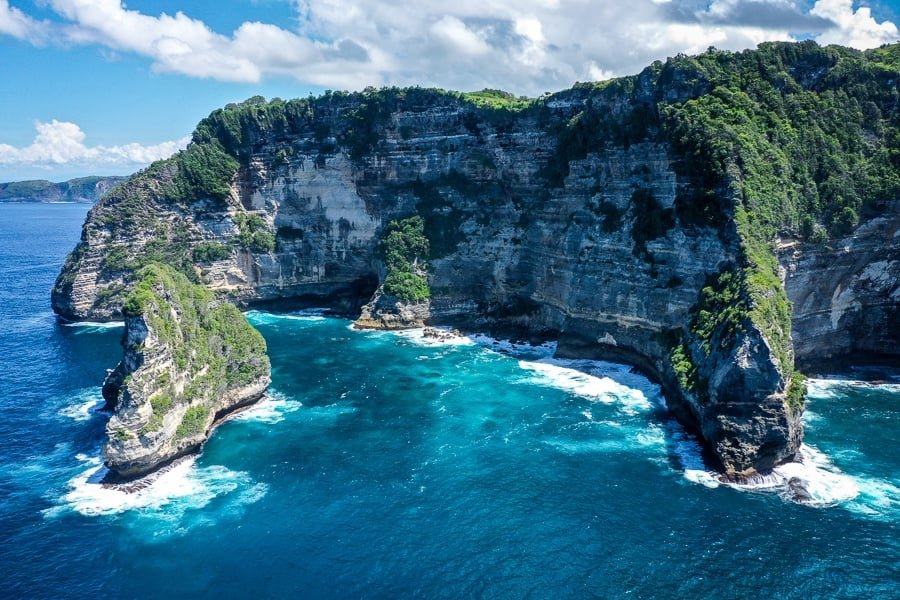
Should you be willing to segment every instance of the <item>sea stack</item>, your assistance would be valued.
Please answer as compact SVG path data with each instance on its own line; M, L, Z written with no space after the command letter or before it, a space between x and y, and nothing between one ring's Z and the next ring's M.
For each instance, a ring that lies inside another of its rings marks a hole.
M117 367L109 373L102 389L107 405L115 411L107 426L107 440L103 450L103 458L112 480L128 480L143 476L181 456L198 450L208 437L213 425L227 414L260 398L270 382L270 364L265 341L234 305L219 300L204 287L190 282L186 276L165 265L151 264L137 272L137 282L125 300L123 308L126 325L124 341L125 353Z

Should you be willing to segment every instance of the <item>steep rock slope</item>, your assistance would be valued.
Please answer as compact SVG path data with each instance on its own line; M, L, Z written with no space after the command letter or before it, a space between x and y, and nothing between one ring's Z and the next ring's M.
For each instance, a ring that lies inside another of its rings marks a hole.
M492 92L470 95L419 89L368 91L285 102L256 99L216 111L199 125L188 150L133 177L94 208L53 292L53 308L66 319L115 317L136 269L149 260L164 260L236 303L326 304L356 315L365 303L364 325L384 326L423 321L498 330L510 335L559 338L562 354L614 357L634 362L663 381L672 410L703 435L728 472L763 470L794 455L801 439L802 378L794 375L791 310L775 257L777 232L786 231L819 245L855 230L860 216L875 218L896 206L900 179L892 144L897 137L898 48L890 47L866 53L806 44L766 44L756 52L715 52L653 64L638 76L577 87L529 102ZM404 302L383 293L389 270L382 248L391 222L420 216L429 247L426 274L429 297ZM788 285L792 298L802 296L810 281L792 276ZM838 327L878 327L878 322L839 320ZM833 340L820 335L818 349Z
M218 300L204 287L191 284L186 277L167 266L151 264L137 272L137 282L125 301L126 328L124 357L104 382L103 393L109 407L116 409L107 426L107 439L102 457L115 479L128 479L141 476L178 457L198 449L207 438L214 423L230 412L259 399L270 382L270 367L264 339L232 304Z
M779 249L779 258L785 274L785 288L793 306L794 345L798 363L801 367L816 370L830 358L862 357L869 364L884 361L897 363L900 334L900 203L892 203L878 216L864 223L850 235L829 243L813 244L783 239Z

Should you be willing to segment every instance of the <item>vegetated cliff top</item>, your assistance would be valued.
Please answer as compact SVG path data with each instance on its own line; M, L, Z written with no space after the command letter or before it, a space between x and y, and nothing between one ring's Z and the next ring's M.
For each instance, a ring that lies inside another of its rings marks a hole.
M123 311L126 317L125 356L104 382L104 395L117 412L107 425L108 437L103 453L107 467L118 477L131 478L140 476L183 454L197 449L207 437L216 419L236 408L259 398L270 381L270 363L265 340L233 304L217 300L204 286L191 283L183 274L166 265L153 263L138 270L136 283L126 299Z
M137 272L137 281L124 301L123 312L127 318L142 317L153 330L159 342L165 345L172 354L177 368L187 370L195 374L204 371L209 386L246 384L267 375L269 367L265 340L234 305L216 299L213 293L201 285L191 283L186 276L167 264L151 263Z
M0 202L95 202L104 194L120 183L125 181L128 177L116 176L88 176L57 183L44 180L31 180L0 183Z
M283 151L328 154L342 151L361 163L385 149L386 131L407 135L404 127L392 118L399 113L417 113L427 120L429 112L458 110L473 134L539 128L554 135L557 143L542 170L548 187L562 187L572 162L609 145L654 141L669 144L680 158L677 174L701 182L694 197L680 199L679 220L701 226L735 222L745 254L740 283L750 297L748 307L786 365L789 361L790 309L778 278L773 240L780 230L813 242L823 242L850 232L862 218L900 197L900 95L900 43L862 52L837 46L821 47L810 41L797 43L764 43L757 49L737 53L712 49L698 56L681 55L654 63L637 75L596 83L580 83L568 90L528 100L491 90L469 94L422 88L383 88L351 93L327 91L323 96L285 101L256 98L215 111L197 125L191 146L167 162L151 166L142 177L173 173L160 192L175 201L226 196L231 176L265 145L284 143Z
M694 162L699 175L707 178L712 189L722 186L723 178L733 179L767 233L788 225L814 241L847 232L857 221L867 202L897 198L900 191L900 138L897 107L900 70L900 43L862 52L837 46L821 47L810 41L797 43L764 43L757 49L737 53L712 49L698 56L680 56L653 63L638 75L594 83L578 83L571 89L533 99L518 98L497 90L463 93L423 88L369 88L361 92L326 92L321 96L290 100L254 98L216 110L196 126L192 147L176 156L182 190L171 190L175 196L204 192L212 197L226 193L223 176L247 161L262 146L312 133L320 152L344 149L357 160L379 151L383 130L392 128L391 116L398 112L426 113L435 108L453 106L473 114L472 128L480 128L486 123L502 129L522 122L554 130L560 142L545 171L549 185L560 185L568 172L568 162L610 142L633 143L646 139L670 142ZM771 200L755 198L773 193Z

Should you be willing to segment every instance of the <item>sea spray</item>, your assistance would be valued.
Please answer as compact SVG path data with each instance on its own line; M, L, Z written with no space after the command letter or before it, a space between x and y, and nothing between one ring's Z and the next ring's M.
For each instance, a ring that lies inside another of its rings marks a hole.
M97 456L78 455L78 459L87 467L68 482L69 490L62 496L57 506L44 512L47 518L57 517L68 510L90 517L116 515L133 511L144 516L167 520L181 520L187 511L206 507L214 498L238 492L240 503L256 502L265 493L265 485L255 483L247 473L234 471L219 465L197 467L195 456L182 459L140 481L122 485L110 485L102 483L107 471Z

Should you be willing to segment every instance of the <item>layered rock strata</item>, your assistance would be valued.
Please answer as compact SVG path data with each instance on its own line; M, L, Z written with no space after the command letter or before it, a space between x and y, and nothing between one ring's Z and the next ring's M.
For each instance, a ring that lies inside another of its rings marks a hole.
M327 306L357 317L361 326L392 328L432 324L559 341L559 354L632 361L663 383L671 410L703 436L726 471L736 474L765 470L794 456L801 441L802 390L794 376L790 309L775 273L774 240L760 239L740 161L726 153L725 177L710 176L705 157L688 153L664 112L712 95L711 75L684 58L652 66L636 77L595 85L584 85L537 100L521 110L486 108L458 94L418 89L372 91L266 104L257 99L216 111L199 125L188 151L135 176L94 207L53 291L53 309L65 319L111 319L120 314L135 271L150 257L164 260L195 276L218 295L240 305ZM794 304L793 329L800 357L869 349L866 343L840 341L871 336L873 346L896 356L897 330L883 324L897 309L895 264L874 243L857 245L852 259L808 246L782 259L786 290ZM391 221L419 215L430 245L427 301L408 302L384 293L385 265L380 242ZM773 94L820 89L835 63L828 49L804 49L814 62L791 46L783 46L789 80L774 78ZM840 289L820 282L835 261L844 272ZM873 85L897 87L894 78ZM879 306L877 313L854 308Z
M849 236L829 243L808 244L789 238L780 240L779 257L785 280L785 288L793 306L793 329L794 347L799 365L814 372L822 372L834 361L862 360L870 364L880 362L899 363L898 342L900 338L900 202L885 206L882 214L866 222Z
M199 449L206 440L214 424L229 413L260 398L270 382L270 367L264 339L232 304L218 300L202 286L191 284L184 275L162 265L151 265L138 272L138 282L126 300L125 353L120 363L107 375L102 392L114 413L107 426L107 440L101 453L113 480L120 481L140 477L181 456Z

